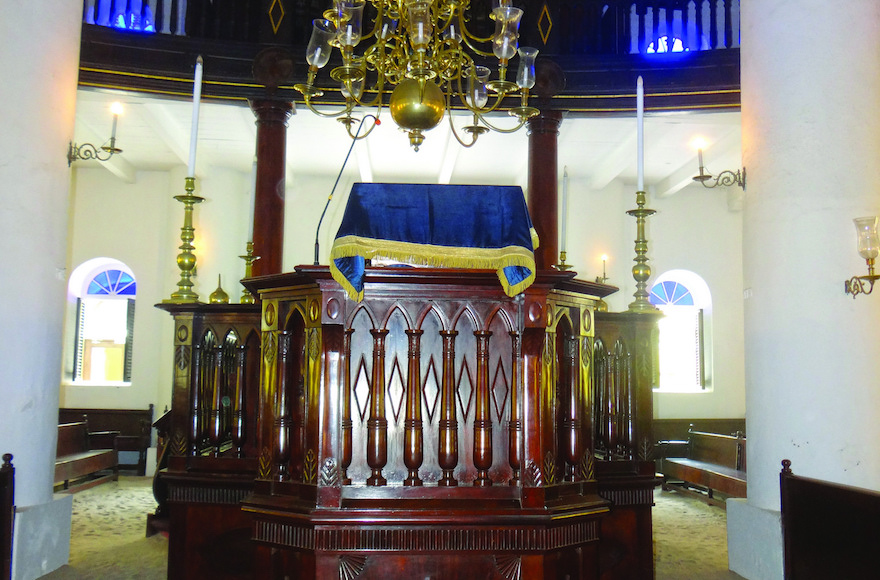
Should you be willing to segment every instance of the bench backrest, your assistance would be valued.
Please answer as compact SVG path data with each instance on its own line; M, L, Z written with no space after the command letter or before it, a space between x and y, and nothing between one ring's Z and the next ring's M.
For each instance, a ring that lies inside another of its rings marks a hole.
M785 459L780 477L781 514L784 549L784 575L787 580L842 578L868 578L877 577L878 525L880 521L880 492L797 476L790 471L791 462Z
M11 462L12 454L3 454L3 462L0 468L0 580L9 580L11 576L12 541L14 522L14 468Z
M88 422L84 421L69 423L59 424L58 429L58 436L56 452L56 457L60 457L89 450Z
M118 431L121 436L145 438L145 446L149 448L153 417L153 407L151 403L147 409L106 409L84 408L59 408L59 423L67 423L87 420L92 431Z
M726 435L693 431L689 431L689 458L707 462L735 469L745 470L745 438L741 436Z

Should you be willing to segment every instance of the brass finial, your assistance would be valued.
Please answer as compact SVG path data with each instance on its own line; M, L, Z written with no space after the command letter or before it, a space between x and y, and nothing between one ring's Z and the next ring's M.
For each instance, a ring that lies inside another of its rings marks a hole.
M218 286L216 290L212 292L209 298L209 302L212 304L229 304L229 296L222 288L221 279L221 275L218 274Z

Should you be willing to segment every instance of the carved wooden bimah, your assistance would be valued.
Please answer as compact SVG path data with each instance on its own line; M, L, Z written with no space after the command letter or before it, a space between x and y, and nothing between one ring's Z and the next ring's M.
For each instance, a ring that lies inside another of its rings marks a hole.
M156 306L174 315L173 391L166 449L162 459L163 467L154 478L154 492L159 506L150 519L153 526L167 527L169 535L168 580L187 580L195 578L226 580L252 578L253 547L250 541L251 519L240 510L240 503L252 490L257 473L260 444L258 438L260 343L260 306L249 304L181 304L163 303Z
M294 272L244 281L262 302L262 348L259 479L242 509L254 518L253 538L257 542L255 578L447 578L598 578L600 523L610 503L598 496L595 472L591 388L594 304L614 288L572 279L573 273L541 272L522 294L510 298L502 289L495 271L418 268L366 268L362 302L352 301L324 266L302 266Z

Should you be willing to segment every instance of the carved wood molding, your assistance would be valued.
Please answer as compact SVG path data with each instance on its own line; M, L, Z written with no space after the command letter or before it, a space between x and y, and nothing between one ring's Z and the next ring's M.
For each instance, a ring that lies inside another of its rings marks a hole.
M203 504L217 504L238 505L251 491L247 489L235 488L226 488L199 486L169 484L169 489L168 502L177 502Z
M470 551L489 552L503 551L536 552L552 550L598 541L599 526L597 518L548 528L531 528L527 527L486 529L480 528L377 528L355 529L341 525L337 528L316 530L310 527L297 525L293 523L256 520L255 525L254 540L288 548L328 551L389 551L410 552Z

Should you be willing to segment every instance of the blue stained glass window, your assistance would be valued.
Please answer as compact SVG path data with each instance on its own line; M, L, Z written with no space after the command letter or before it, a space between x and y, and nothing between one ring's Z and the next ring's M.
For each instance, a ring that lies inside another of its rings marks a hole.
M124 271L113 269L100 272L92 279L88 286L87 295L110 295L133 296L136 294L136 283L132 277Z
M664 305L693 306L694 304L693 297L689 290L683 285L677 282L671 280L667 280L654 285L650 292L649 301L656 306Z

